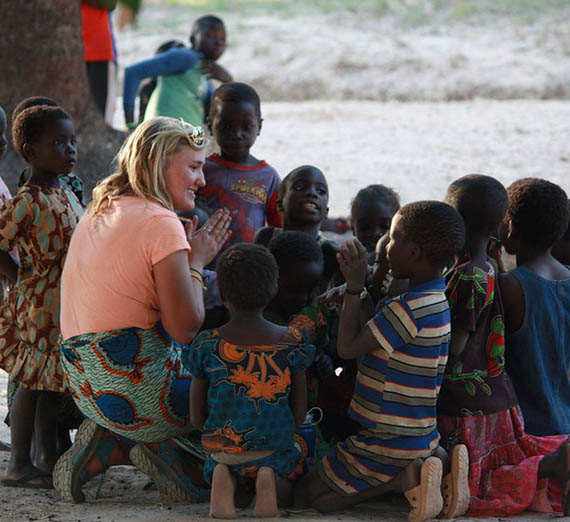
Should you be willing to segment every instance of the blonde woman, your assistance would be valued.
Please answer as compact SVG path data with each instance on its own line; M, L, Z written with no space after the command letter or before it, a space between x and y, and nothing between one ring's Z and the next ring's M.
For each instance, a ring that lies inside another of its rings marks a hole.
M74 401L87 419L78 430L73 446L59 460L53 474L54 485L64 499L83 501L82 484L112 465L132 463L155 479L164 500L195 501L203 492L200 465L174 443L192 429L189 420L189 395L190 375L181 365L181 352L197 332L204 318L202 270L229 237L229 212L219 210L197 231L196 221L189 222L185 229L173 210L193 210L196 191L205 184L202 169L205 159L205 140L203 130L170 118L161 117L144 122L128 138L118 155L118 172L103 180L93 191L93 201L78 225L72 238L63 271L61 289L61 360Z

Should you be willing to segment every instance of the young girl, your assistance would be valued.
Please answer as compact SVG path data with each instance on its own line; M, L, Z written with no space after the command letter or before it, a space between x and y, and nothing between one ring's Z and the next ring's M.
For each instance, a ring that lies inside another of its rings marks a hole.
M567 436L537 437L524 433L524 421L512 383L505 369L505 334L503 303L497 284L499 271L497 265L487 253L491 235L498 229L507 208L507 192L497 180L485 175L467 175L453 182L447 192L446 201L460 212L466 225L466 242L457 262L447 275L447 291L452 317L452 326L449 358L438 403L438 425L442 438L442 445L453 452L459 443L465 444L469 450L470 462L468 480L472 498L457 499L458 509L455 515L462 514L469 507L469 514L475 516L510 516L530 508L537 511L560 511L560 497L548 499L540 479L565 477L569 465L570 447L565 444Z
M436 404L443 371L447 360L450 316L444 292L445 286L441 276L442 270L461 249L464 239L464 225L458 213L448 205L430 200L407 205L400 209L392 221L387 255L395 278L410 278L410 289L389 302L373 317L361 318L361 296L368 269L368 252L358 240L345 243L339 255L339 263L347 284L340 323L338 349L340 357L361 359L349 415L362 426L361 431L336 446L295 488L295 498L298 505L311 506L323 512L343 509L379 495L391 492L404 492L413 508L409 516L409 521L418 522L438 515L444 506L440 491L442 467L439 459L431 457L438 449L439 435L436 422ZM454 492L460 489L460 483L454 479Z
M203 125L213 90L208 79L216 79L222 82L228 82L232 79L230 74L216 62L226 49L226 31L222 20L215 16L208 15L198 18L193 26L190 37L191 49L183 48L174 48L154 57L132 65L125 69L123 100L125 121L128 128L135 128L134 108L137 91L142 79L158 77L157 85L151 96L145 112L144 120L159 116L167 116L175 118L182 118L185 122L195 125Z
M542 179L526 178L513 183L508 189L509 203L505 219L507 232L504 244L508 252L516 256L517 268L501 276L500 284L504 299L506 328L506 366L515 388L523 414L527 431L536 435L570 434L570 342L570 270L551 256L551 248L560 240L568 225L568 197L559 186Z
M237 476L256 476L256 501L254 512L256 517L273 517L279 515L276 480L280 489L290 491L292 486L290 481L302 468L300 455L294 445L294 428L304 421L307 403L305 377L305 370L312 360L315 348L305 343L302 333L293 328L278 326L263 318L263 309L277 292L278 269L275 261L266 249L258 245L238 244L225 251L216 264L220 297L230 312L230 321L218 330L205 331L198 335L184 355L186 365L193 376L190 395L192 424L203 430L202 443L209 455L204 468L205 479L212 484L210 515L214 518L236 518L234 496Z
M352 230L354 234L365 247L369 253L373 253L379 239L389 231L392 218L399 209L400 205L399 197L394 190L383 185L377 184L370 185L359 191L353 200L351 206L351 220Z
M0 364L11 376L18 386L11 408L11 429L12 451L3 485L22 487L51 487L51 472L57 458L55 446L56 436L56 392L65 392L66 386L60 363L57 341L59 332L59 289L61 270L71 235L81 213L81 207L73 193L59 184L58 174L71 172L76 160L75 136L70 116L58 107L38 106L23 110L13 123L14 144L17 151L30 167L31 175L29 180L4 207L0 215L0 249L7 252L17 246L20 256L20 268L3 255L0 268L4 274L14 278L15 282L0 312ZM36 468L30 460L30 447L33 431L36 438Z
M281 218L277 206L280 179L275 169L262 160L260 161L250 154L250 150L260 132L262 123L259 97L253 88L243 83L226 83L217 89L212 98L208 126L220 150L219 154L214 153L209 156L204 167L206 185L198 194L212 211L222 208L228 209L232 218L232 236L227 246L240 242L253 242L255 234L266 222L273 226L281 226Z

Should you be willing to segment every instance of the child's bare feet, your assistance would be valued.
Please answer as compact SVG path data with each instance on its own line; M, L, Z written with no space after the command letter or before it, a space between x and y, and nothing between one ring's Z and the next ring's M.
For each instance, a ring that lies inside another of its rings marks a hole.
M236 511L234 502L235 484L235 480L232 476L227 465L223 464L217 464L213 473L211 494L210 507L210 517L228 519L236 518Z
M264 466L258 470L256 481L256 497L254 511L255 518L264 518L279 517L279 512L277 502L276 486L274 473L271 468Z
M563 512L565 516L570 516L570 437L553 453L544 457L541 461L538 467L537 474L539 479L544 478L552 478L560 481L562 489L562 500Z
M470 499L470 492L468 484L469 462L469 457L467 448L464 444L459 444L454 447L451 452L451 471L443 478L442 485L442 492L444 503L443 511L441 512L440 517L445 519L457 517L462 515L468 510Z
M436 517L441 512L443 505L443 499L441 495L442 463L437 457L429 457L423 463L420 475L420 484L412 489L404 492L405 496L413 508L410 512L408 518L409 522L419 522Z

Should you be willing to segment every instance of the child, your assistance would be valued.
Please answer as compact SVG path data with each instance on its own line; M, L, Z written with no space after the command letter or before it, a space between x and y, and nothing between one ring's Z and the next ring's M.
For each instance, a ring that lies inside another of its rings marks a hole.
M499 270L496 263L487 253L490 238L500 226L507 208L507 192L497 180L485 175L467 175L453 182L448 189L446 199L463 217L466 227L466 242L457 262L446 276L452 323L449 357L438 403L438 427L442 437L442 446L452 449L457 443L466 444L470 454L469 483L472 498L458 499L465 506L454 515L463 514L469 504L469 514L473 516L511 516L531 507L536 511L560 511L560 496L549 499L537 479L565 477L569 465L570 446L565 445L566 436L536 437L524 433L524 422L513 386L504 368L504 314L501 295L497 287Z
M368 252L357 239L344 245L338 258L347 286L340 322L338 352L344 358L361 358L349 416L361 424L363 430L341 443L296 485L295 492L296 502L301 505L309 505L323 512L342 509L387 492L403 492L413 507L408 520L418 522L438 515L444 504L440 493L442 469L441 460L431 457L438 447L439 435L436 423L436 402L447 357L450 328L450 319L442 271L453 259L463 245L465 232L461 216L449 205L433 201L422 201L403 206L392 220L387 255L394 277L411 279L408 291L388 302L378 313L362 326L360 320L360 296L366 279ZM459 490L460 484L455 482L454 488Z
M536 435L570 434L570 342L570 270L552 257L551 249L561 238L568 226L568 199L564 191L558 186L545 180L534 178L525 178L514 183L507 189L509 202L505 219L507 232L504 244L508 252L516 256L517 268L501 276L500 285L504 302L506 326L506 366L515 388L524 418L527 432Z
M353 232L369 253L373 253L378 241L385 233L389 231L392 218L400 207L400 202L397 193L392 189L380 184L370 185L359 191L353 200L351 206L351 223Z
M314 356L314 348L306 344L301 333L294 328L277 326L262 317L263 309L276 293L278 273L276 262L266 248L256 245L238 244L225 251L216 264L220 297L230 312L230 321L218 330L205 331L198 335L185 355L185 363L193 376L190 395L192 424L203 430L202 443L209 455L204 468L205 479L212 485L210 516L214 518L236 518L234 495L237 478L244 475L256 477L256 502L254 510L255 517L273 517L279 515L276 485L290 491L293 484L289 482L301 469L300 455L294 445L294 428L304 421L306 410L305 370Z
M329 198L328 185L325 177L321 170L311 165L305 165L296 168L287 175L280 184L277 201L277 210L282 213L282 229L274 227L263 227L256 233L255 242L267 246L276 235L283 231L301 231L315 238L320 245L324 255L324 280L320 285L319 290L324 291L333 277L338 271L338 265L336 258L339 248L335 242L323 238L319 233L322 225L328 214L328 202Z
M12 451L3 485L19 487L51 487L51 472L58 456L55 449L57 394L67 390L60 364L57 341L59 333L59 281L64 258L71 235L81 213L81 207L73 193L59 184L58 174L71 172L76 160L75 136L70 116L58 107L36 106L22 111L13 123L13 137L16 150L31 168L31 178L4 207L0 215L0 249L6 252L18 247L21 265L18 269L16 281L0 311L0 366L9 373L18 386L12 405L11 422ZM3 257L0 268L3 274L13 274L16 266ZM36 467L30 462L30 445L33 431L36 436Z
M207 159L204 169L206 186L200 190L199 195L211 211L226 207L230 211L232 236L227 246L240 242L253 242L255 234L266 222L273 226L281 226L281 219L277 206L277 202L280 179L275 169L262 160L260 161L250 154L250 150L260 132L262 123L259 97L253 88L243 83L226 83L218 88L212 98L208 126L220 150L220 154L211 154Z
M226 49L226 31L222 20L215 16L207 15L197 19L193 26L190 37L191 49L175 48L154 57L132 65L125 69L123 96L123 103L126 126L131 129L136 126L134 115L134 104L140 81L146 78L158 77L157 85L151 96L145 112L144 120L159 116L169 116L177 119L181 118L192 125L204 125L208 106L213 90L208 79L216 79L222 82L231 82L231 76L225 69L216 63Z

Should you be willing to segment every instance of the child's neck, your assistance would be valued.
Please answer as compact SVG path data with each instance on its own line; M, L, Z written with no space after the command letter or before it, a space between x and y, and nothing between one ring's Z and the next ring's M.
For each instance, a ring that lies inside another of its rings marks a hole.
M259 160L249 153L247 156L241 157L231 156L227 154L220 150L219 156L223 159L230 162L244 166L256 166L259 162Z
M321 223L301 223L293 221L284 214L283 219L283 230L301 231L313 237L317 238L319 236L320 228Z
M230 320L223 326L218 329L221 335L228 341L234 344L245 345L260 345L275 344L281 340L285 332L286 328L277 326L263 318L263 309L253 310L249 310L237 309L226 303L224 303L230 311Z
M30 166L30 175L28 181L39 183L46 183L50 184L55 182L60 174L51 171L47 171L43 169L34 166Z
M410 282L409 284L409 288L415 287L426 283L431 281L438 280L442 278L442 268L438 267L434 267L430 266L423 269L417 270L414 274L410 274L409 278Z
M484 235L485 236L479 236L472 234L468 233L466 239L465 244L461 252L459 258L466 254L470 255L471 258L479 257L487 255L487 249L489 241L489 237Z
M524 267L545 279L552 280L560 280L570 278L570 270L556 260L551 254L551 248L544 250L540 250L527 246L523 246L516 254L516 261L517 267Z

